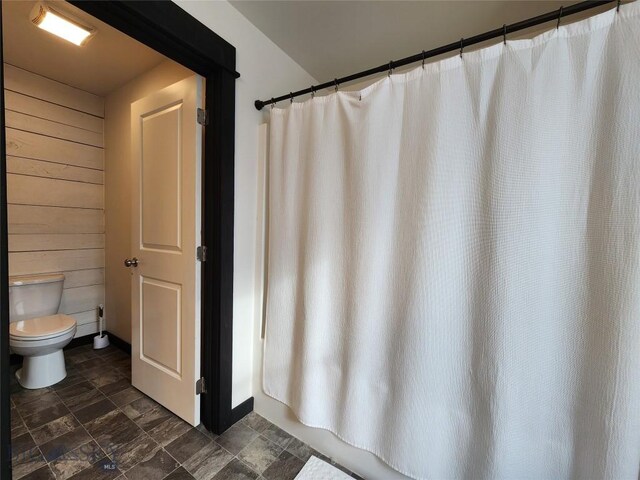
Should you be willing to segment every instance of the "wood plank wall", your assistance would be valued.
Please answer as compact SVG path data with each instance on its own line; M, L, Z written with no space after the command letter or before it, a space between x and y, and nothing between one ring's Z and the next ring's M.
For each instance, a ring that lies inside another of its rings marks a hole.
M6 113L9 233L9 261L10 275L17 275L61 272L65 274L64 291L60 311L76 318L79 327L75 337L95 333L97 329L96 305L104 303L104 169L103 134L104 102L102 98L18 68L4 64Z

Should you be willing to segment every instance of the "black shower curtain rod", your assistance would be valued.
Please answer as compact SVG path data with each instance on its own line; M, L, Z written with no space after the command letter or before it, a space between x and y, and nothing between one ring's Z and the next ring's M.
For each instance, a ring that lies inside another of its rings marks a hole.
M261 110L264 106L310 93L313 94L319 90L331 87L337 87L341 84L376 74L390 71L395 68L422 61L426 59L457 50L462 51L466 47L503 36L506 41L506 35L554 20L560 22L561 18L609 3L617 2L620 7L620 0L603 0L595 1L585 1L544 14L481 34L423 52L373 68L294 92L264 101L256 100L254 104L257 110Z

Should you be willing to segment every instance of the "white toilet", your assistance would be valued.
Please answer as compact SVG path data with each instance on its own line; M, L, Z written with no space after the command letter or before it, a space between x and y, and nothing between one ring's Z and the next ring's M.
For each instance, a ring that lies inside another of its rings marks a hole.
M23 356L23 367L16 372L17 379L24 388L31 389L43 388L58 383L66 377L66 372L63 349L76 334L76 320L68 315L58 314L63 289L64 275L60 274L49 275L19 276L9 278L10 330L10 346L13 352Z

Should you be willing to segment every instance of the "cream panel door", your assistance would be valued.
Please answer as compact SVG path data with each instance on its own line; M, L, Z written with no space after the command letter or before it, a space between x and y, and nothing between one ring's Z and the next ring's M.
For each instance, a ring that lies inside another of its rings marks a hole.
M197 122L197 108L202 106L203 78L195 76L179 82L133 103L131 109L132 128L133 232L130 268L132 273L132 384L137 388L192 425L200 423L200 402L196 390L196 382L200 377L200 267L195 255L201 236L200 231L202 128Z

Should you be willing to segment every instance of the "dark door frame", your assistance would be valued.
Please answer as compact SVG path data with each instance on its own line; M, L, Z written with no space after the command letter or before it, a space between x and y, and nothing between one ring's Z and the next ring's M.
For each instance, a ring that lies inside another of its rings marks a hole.
M202 265L202 357L201 372L205 380L206 392L201 399L201 419L204 426L215 433L221 433L253 408L253 397L233 409L231 405L234 208L235 79L240 76L235 70L235 48L171 1L91 1L69 0L77 7L204 77L206 81L206 107L208 111L208 123L204 135L202 228L203 232L202 244L207 246L207 259ZM0 478L11 478L9 351L8 267L8 236L6 178L6 152L4 106L4 96L0 94L0 445ZM4 79L0 67L0 92L4 92ZM3 58L0 47L0 65ZM0 13L0 35L2 30Z

